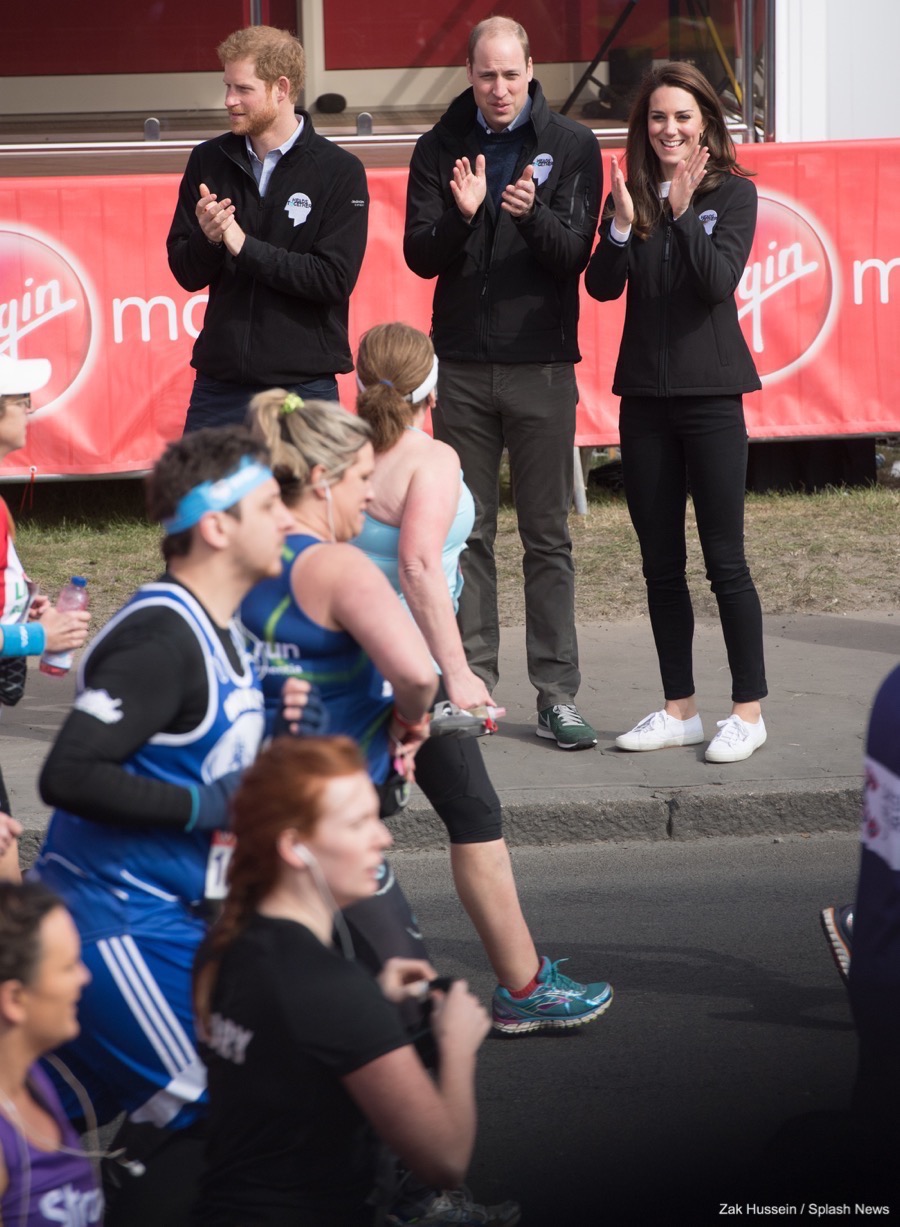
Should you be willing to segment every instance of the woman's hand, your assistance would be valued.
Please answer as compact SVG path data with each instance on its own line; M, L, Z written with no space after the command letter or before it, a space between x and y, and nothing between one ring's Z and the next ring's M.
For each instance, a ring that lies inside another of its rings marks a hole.
M611 190L615 207L615 224L618 230L624 232L630 228L634 220L634 207L632 199L626 185L626 181L617 158L613 155L611 159Z
M685 160L676 167L671 181L668 199L673 216L677 220L688 208L695 191L706 174L705 168L710 155L707 146L696 146Z
M408 1000L421 999L427 995L429 982L437 977L437 972L427 960L393 957L387 960L376 978L385 997L392 1002L399 1005Z
M434 1005L431 1023L436 1042L441 1050L451 1047L470 1053L477 1051L492 1026L485 1008L469 990L466 980L455 980L446 993L439 990L433 990Z
M485 706L492 707L496 705L484 682L466 666L458 675L444 674L444 684L450 701L463 709L468 709Z
M286 730L292 735L296 735L302 731L314 736L322 730L311 726L319 721L311 722L307 729L301 729L305 708L308 702L312 685L307 680L292 677L285 680L281 695L281 707L276 724L275 735ZM316 709L317 718L320 713L321 702Z
M409 782L414 782L414 759L417 752L429 735L429 717L427 713L421 720L413 724L397 716L395 709L388 728L392 759L395 770Z
M37 619L44 628L46 637L45 650L53 653L71 651L82 647L87 639L90 612L83 610L61 612L48 603Z

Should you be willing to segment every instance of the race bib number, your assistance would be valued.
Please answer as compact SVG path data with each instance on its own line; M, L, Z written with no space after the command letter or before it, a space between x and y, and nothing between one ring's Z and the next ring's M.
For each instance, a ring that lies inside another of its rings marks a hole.
M204 896L208 900L223 900L227 893L227 876L236 842L235 836L229 832L215 831L213 836L208 857Z

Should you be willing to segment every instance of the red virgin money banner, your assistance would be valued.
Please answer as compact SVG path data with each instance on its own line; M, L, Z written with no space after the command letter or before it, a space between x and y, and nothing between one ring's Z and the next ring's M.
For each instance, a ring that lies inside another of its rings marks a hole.
M5 460L0 476L113 474L145 470L167 442L181 433L193 374L189 366L192 343L201 326L207 295L182 291L169 273L164 246L179 183L176 175L8 179L0 182L0 353L51 360L50 384L35 395L28 445ZM762 439L881 434L900 430L900 192L900 141L742 146L741 162L755 171L761 207L754 246L736 296L743 329L763 379L763 391L745 398L750 435ZM429 330L433 284L413 276L402 260L406 169L370 169L371 218L367 254L350 309L351 342L375 322L400 319ZM601 304L582 297L580 392L577 441L583 445L617 442L618 401L610 392L625 302ZM343 404L352 408L356 386L352 375L340 377Z

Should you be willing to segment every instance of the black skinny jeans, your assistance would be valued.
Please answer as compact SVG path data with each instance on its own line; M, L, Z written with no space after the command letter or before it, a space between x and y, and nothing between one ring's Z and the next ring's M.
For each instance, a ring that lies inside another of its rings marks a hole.
M744 555L744 500L747 460L747 435L740 395L695 397L623 397L619 414L624 484L630 516L639 539L651 622L666 700L685 698L695 693L692 664L694 618L686 576L685 510L688 488L692 496L707 575L718 604L732 680L732 702L751 702L767 695L764 667L761 606Z

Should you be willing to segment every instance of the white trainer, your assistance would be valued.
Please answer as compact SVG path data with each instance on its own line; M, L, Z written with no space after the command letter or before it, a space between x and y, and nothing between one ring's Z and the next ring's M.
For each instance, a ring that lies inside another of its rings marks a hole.
M632 730L617 737L615 743L618 748L630 751L644 751L697 744L705 740L700 716L696 715L684 721L674 718L663 709L652 713L639 722Z
M765 743L767 736L764 722L761 716L757 723L748 723L734 713L725 720L718 722L717 726L719 730L706 749L705 758L708 763L727 763L745 760Z

